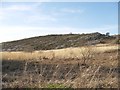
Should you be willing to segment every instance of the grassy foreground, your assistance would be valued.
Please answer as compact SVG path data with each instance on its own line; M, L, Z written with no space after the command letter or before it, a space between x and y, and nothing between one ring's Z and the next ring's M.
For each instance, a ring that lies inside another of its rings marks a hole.
M14 88L18 87L19 88L117 88L118 86L118 54L119 50L118 45L114 45L100 44L99 45L86 47L68 48L64 49L48 50L29 52L1 52L2 54L2 67L3 71L2 78L2 84L3 88L6 88L10 87Z

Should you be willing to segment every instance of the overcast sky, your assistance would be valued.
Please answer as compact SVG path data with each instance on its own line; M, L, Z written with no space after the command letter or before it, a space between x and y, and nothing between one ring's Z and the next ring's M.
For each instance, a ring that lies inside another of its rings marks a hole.
M71 32L74 33L88 33L97 32L104 33L109 32L112 34L117 34L118 32L118 3L116 2L70 2L43 2L36 2L38 3L30 2L7 2L4 2L0 3L1 8L0 9L0 42L15 40L36 36L51 34L67 34Z

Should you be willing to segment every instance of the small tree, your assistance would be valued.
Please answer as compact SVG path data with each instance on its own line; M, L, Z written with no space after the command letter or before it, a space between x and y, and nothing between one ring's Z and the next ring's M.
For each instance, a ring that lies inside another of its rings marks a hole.
M107 31L106 36L110 36L110 33L108 32Z
M72 35L72 32L68 33L71 35Z
M84 47L81 51L82 58L83 62L83 65L86 65L87 62L93 59L94 55L94 49L90 47L86 46L88 47Z

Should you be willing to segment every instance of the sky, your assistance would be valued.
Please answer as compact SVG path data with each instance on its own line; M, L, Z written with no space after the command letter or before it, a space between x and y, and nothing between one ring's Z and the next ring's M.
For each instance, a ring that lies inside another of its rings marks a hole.
M77 34L88 33L99 32L105 34L106 32L110 32L110 34L117 34L118 32L118 3L116 2L3 2L1 3L0 4L0 42L10 41L37 36L52 34L66 34L73 33Z

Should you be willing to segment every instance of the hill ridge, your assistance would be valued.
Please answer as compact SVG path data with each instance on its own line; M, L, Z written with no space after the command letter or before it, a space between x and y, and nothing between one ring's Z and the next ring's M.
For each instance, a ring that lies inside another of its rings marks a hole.
M96 33L80 34L71 34L73 33L67 34L53 34L44 36L40 36L28 38L23 39L19 40L12 41L8 42L3 42L2 45L2 50L5 51L28 51L41 50L45 50L58 49L72 47L78 47L82 46L91 45L101 44L115 42L115 41L117 37L116 35L114 36L107 35L99 33L100 32L94 32Z

